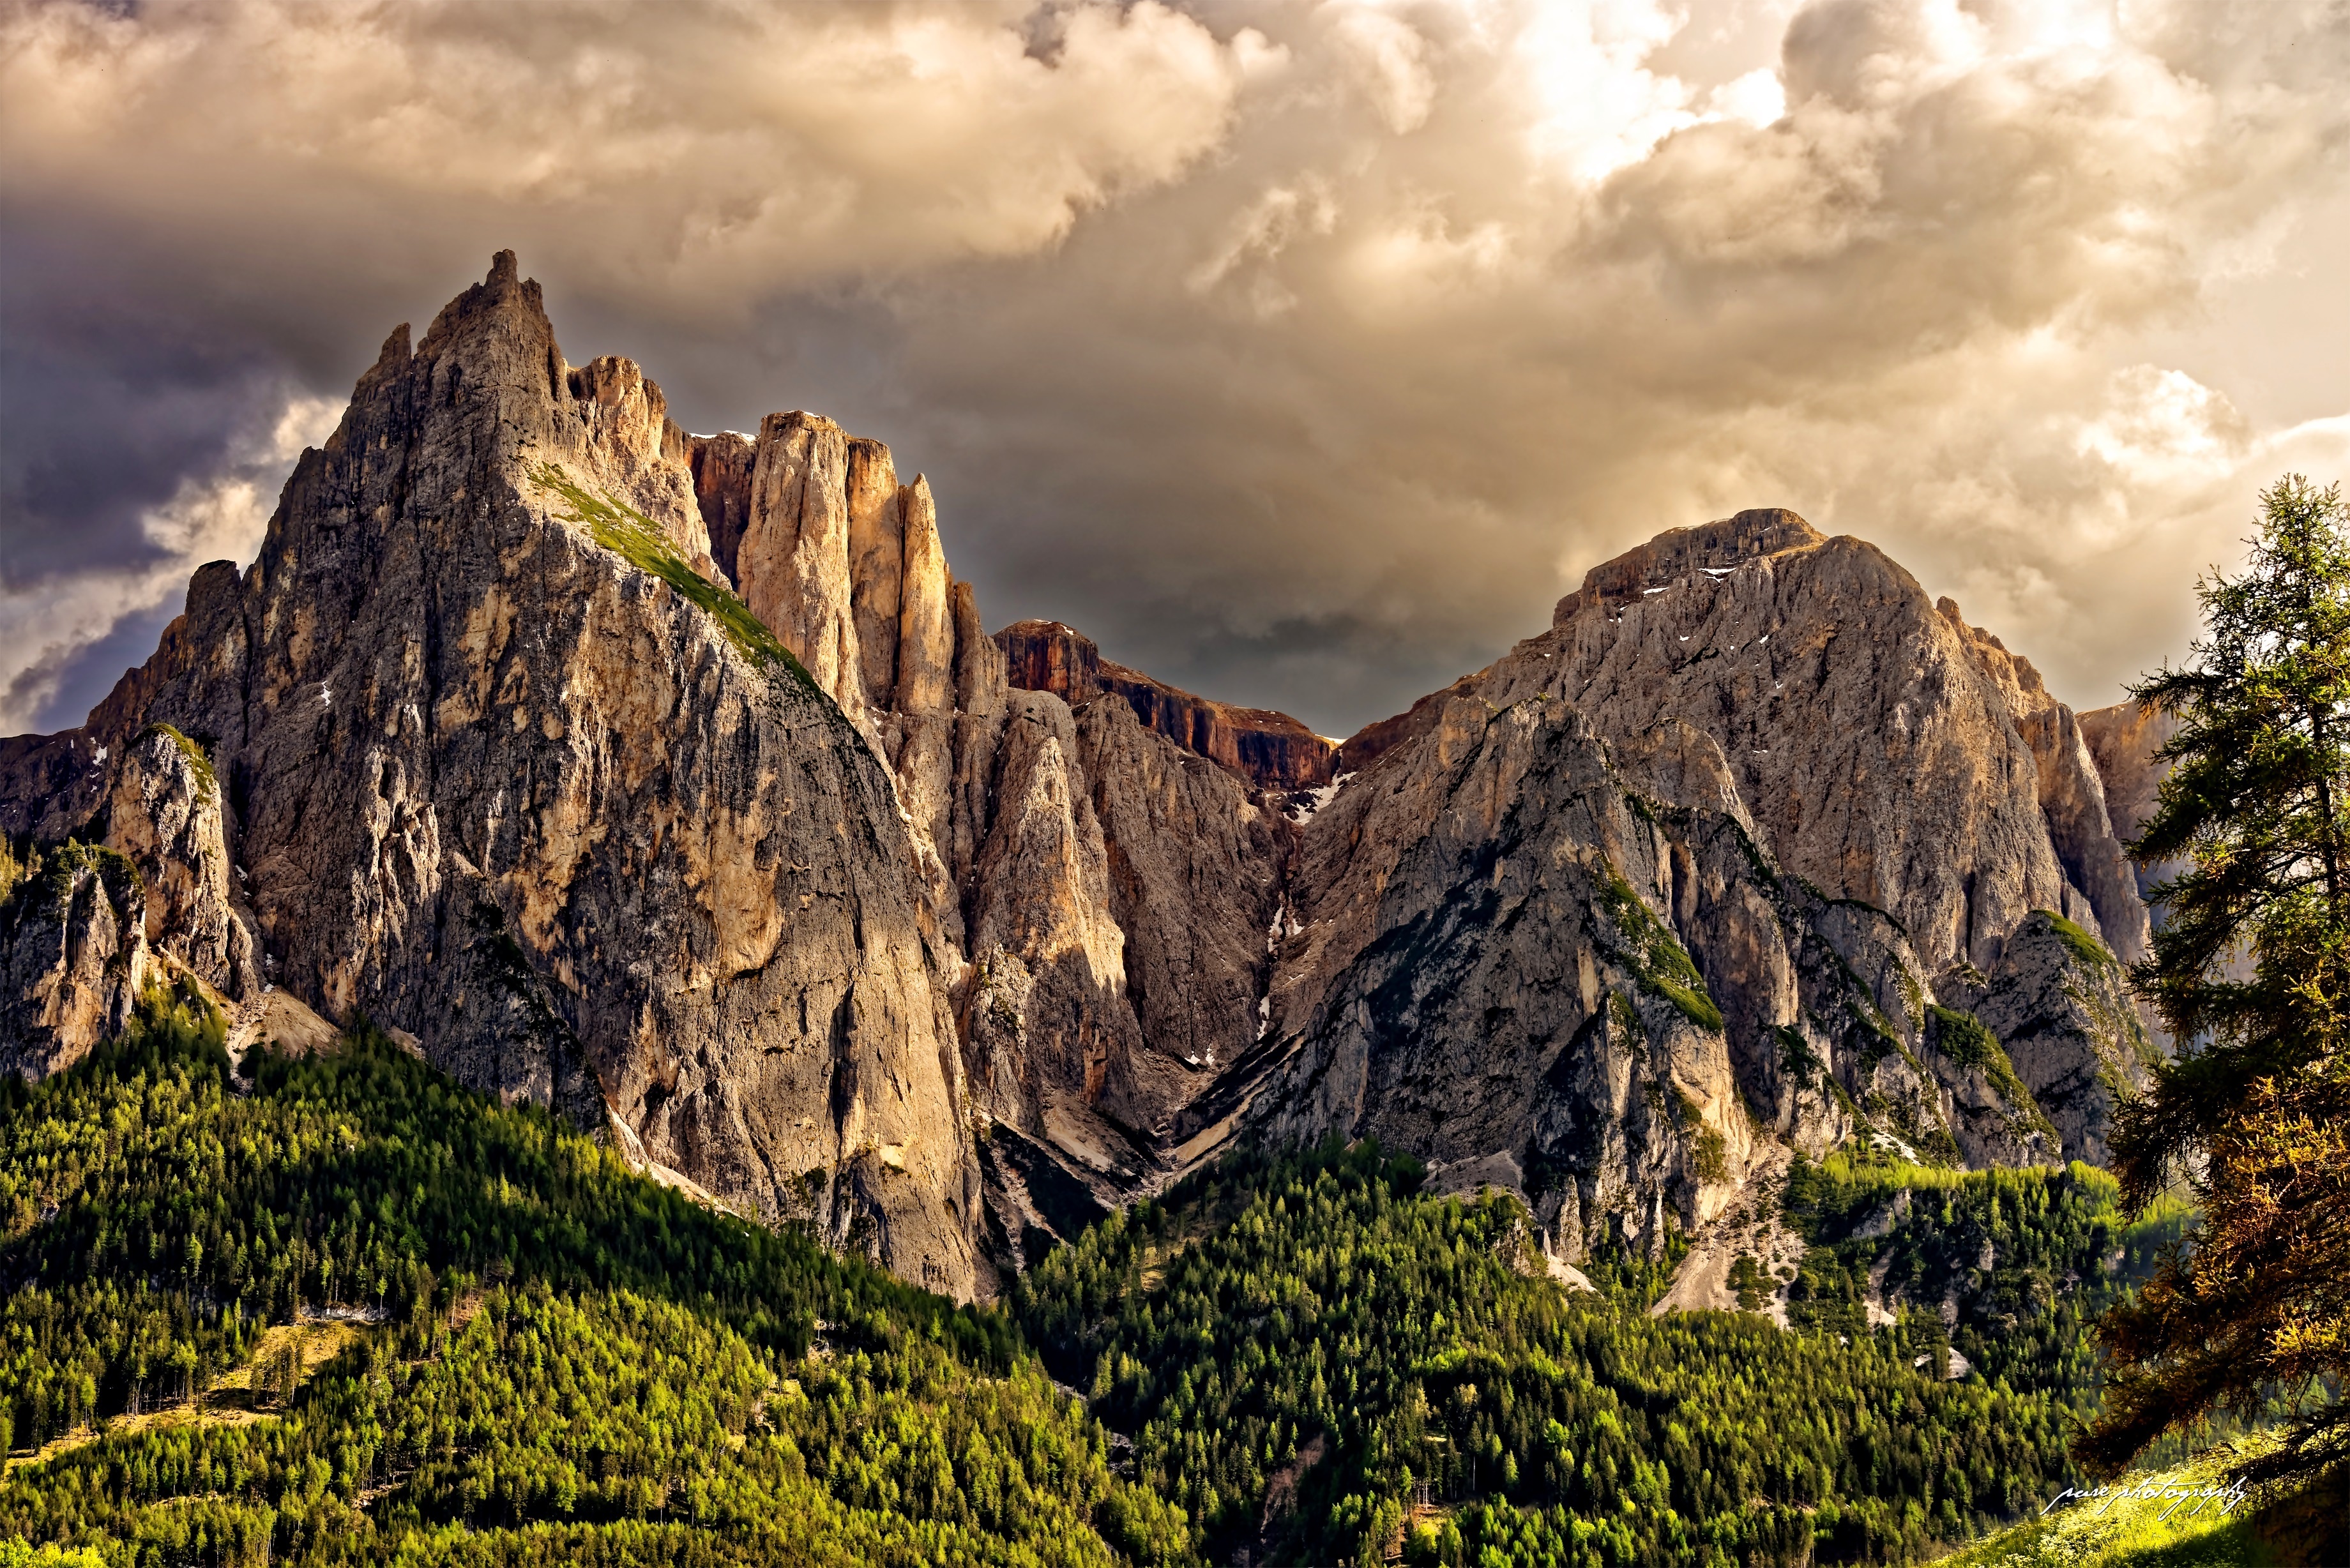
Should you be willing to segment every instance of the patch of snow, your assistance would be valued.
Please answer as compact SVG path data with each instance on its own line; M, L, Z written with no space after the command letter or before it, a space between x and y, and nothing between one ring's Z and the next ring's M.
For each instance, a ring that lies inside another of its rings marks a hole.
M1669 584L1662 587L1651 587L1643 589L1643 597L1648 597L1668 592L1675 586Z
M1719 568L1700 568L1708 576L1717 579L1733 573L1739 568L1733 566Z
M1679 639L1681 643L1690 640L1689 635L1681 635Z
M108 755L108 748L101 745L96 749L94 761L96 764L104 764Z
M1301 793L1307 797L1302 805L1294 796L1290 805L1284 808L1284 813L1293 822L1303 823L1308 821L1329 803L1339 790L1356 775L1350 773L1337 775L1328 784Z
M319 682L322 704L331 708L332 696L330 687L326 681Z

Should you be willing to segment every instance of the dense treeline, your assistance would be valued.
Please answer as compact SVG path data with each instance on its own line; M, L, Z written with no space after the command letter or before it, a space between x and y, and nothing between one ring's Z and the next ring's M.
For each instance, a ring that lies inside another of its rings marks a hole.
M250 1094L236 1092L215 1014L193 998L157 996L122 1043L47 1084L1 1090L0 1403L21 1446L33 1447L92 1418L125 1428L13 1470L0 1492L0 1538L98 1547L114 1563L1087 1563L1190 1560L1183 1521L1111 1472L1107 1434L1047 1382L1003 1315L953 1306L814 1243L698 1208L535 1111L497 1107L365 1033L330 1056L257 1058ZM129 1418L166 1405L189 1417L220 1370L248 1355L267 1324L340 1304L380 1322L274 1417L154 1423Z
M1057 1376L1090 1388L1097 1413L1134 1438L1138 1481L1182 1505L1215 1556L1245 1546L1282 1561L1378 1561L1422 1493L1434 1508L1406 1542L1419 1559L1601 1564L1889 1560L1915 1556L2013 1514L2072 1479L2059 1402L1982 1378L1950 1383L1935 1375L1941 1325L1911 1319L1877 1334L1785 1334L1754 1314L1694 1314L1651 1319L1623 1300L1567 1293L1512 1266L1526 1249L1524 1211L1510 1199L1435 1199L1418 1194L1419 1169L1365 1147L1287 1158L1243 1157L1094 1228L1031 1273L1018 1295L1023 1324Z
M1366 1147L1235 1156L1051 1253L1004 1314L958 1308L819 1246L697 1207L534 1110L497 1107L365 1032L328 1056L255 1058L249 1085L232 1076L216 1014L193 997L155 994L125 1040L46 1085L0 1086L0 1415L21 1449L96 1424L114 1429L14 1470L0 1490L0 1539L97 1549L111 1563L1191 1563L1248 1550L1261 1561L1505 1562L1586 1565L1902 1561L1972 1535L2074 1480L2064 1440L2095 1393L2080 1322L2128 1280L2168 1226L2122 1227L2109 1180L2086 1168L1964 1177L1843 1157L1794 1172L1787 1200L1815 1245L1792 1291L1794 1334L1750 1314L1645 1314L1677 1260L1607 1252L1588 1265L1602 1291L1566 1294L1544 1277L1517 1202L1426 1196L1419 1166ZM316 1376L269 1358L199 1419L221 1371L251 1359L272 1324L337 1309L370 1325ZM1885 1288L1924 1308L1872 1334L1858 1294L1880 1261ZM1985 1375L1952 1383L1936 1376L1950 1342ZM1954 1334L1932 1309L1948 1293L1963 1304Z
M1789 1217L1811 1245L1788 1292L1790 1325L1856 1336L1866 1331L1865 1295L1872 1267L1881 1264L1880 1293L1933 1318L1951 1317L1948 1343L1979 1373L2086 1414L2097 1407L2101 1362L2090 1330L2100 1313L2155 1271L2163 1251L2183 1235L2190 1212L2175 1201L2158 1205L2133 1222L2121 1213L2118 1183L2105 1172L2076 1161L2064 1168L1956 1172L1893 1161L1864 1152L1835 1155L1818 1165L1799 1159L1790 1173L1785 1199Z
M257 1054L252 1094L234 1093L218 1015L187 996L151 997L135 1031L76 1071L35 1087L0 1081L0 1281L11 1293L0 1317L0 1414L19 1443L37 1444L88 1417L184 1397L239 1359L257 1325L290 1320L296 1303L366 1305L404 1322L490 1272L657 1293L723 1315L753 1342L791 1356L805 1351L819 1315L879 1334L898 1324L943 1336L976 1366L1007 1366L1016 1341L1000 1315L962 1312L880 1272L847 1262L808 1239L710 1213L629 1172L617 1157L528 1108L490 1116L482 1100L371 1035L332 1055L298 1060Z

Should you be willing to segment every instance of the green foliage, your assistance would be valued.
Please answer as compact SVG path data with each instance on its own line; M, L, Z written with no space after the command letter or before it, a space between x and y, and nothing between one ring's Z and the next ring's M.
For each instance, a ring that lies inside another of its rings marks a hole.
M1107 1436L1053 1389L1003 1314L959 1308L816 1245L696 1207L536 1110L499 1107L367 1034L327 1056L256 1058L249 1096L231 1084L218 1014L192 995L155 992L122 1040L41 1085L0 1085L0 1275L16 1284L0 1316L0 1407L26 1448L94 1422L119 1429L13 1471L0 1491L0 1538L101 1546L110 1562L824 1563L1068 1564L1191 1561L1185 1521L1111 1473ZM292 1395L284 1367L254 1367L245 1421L203 1420L206 1390L276 1323L334 1306L377 1324ZM123 1417L175 1408L172 1425Z
M2018 1074L1994 1033L1970 1012L1929 1004L1927 1009L1929 1044L1959 1065L1981 1070L2023 1126L2054 1136L2054 1127ZM2095 943L2075 927L2067 927L2084 940Z
M2096 1409L2102 1376L2087 1327L2103 1309L2152 1273L2164 1249L2181 1236L2189 1217L2175 1206L2132 1221L2120 1210L2118 1185L2106 1173L2075 1161L2065 1168L1963 1172L1839 1153L1818 1164L1799 1159L1791 1169L1784 1198L1789 1222L1812 1244L1789 1291L1789 1324L1797 1328L1856 1337L1868 1332L1864 1300L1871 1268L1883 1265L1882 1290L1933 1320L1920 1325L1929 1335L1940 1334L1939 1306L1951 1300L1959 1320L1948 1340L1982 1376L2085 1415Z
M0 1568L109 1568L105 1558L96 1548L65 1549L49 1542L37 1548L20 1541L0 1541Z
M2240 1503L2230 1508L2210 1493L2226 1491L2227 1451L2186 1465L2124 1478L2131 1495L2072 1500L2047 1514L2028 1520L1948 1560L1946 1568L2264 1568L2276 1560L2254 1531L2255 1506Z
M1134 1440L1137 1483L1184 1506L1216 1558L1244 1545L1278 1562L1378 1562L1419 1483L1454 1511L1407 1538L1418 1561L1706 1565L1908 1559L2019 1511L2067 1480L2062 1417L2053 1402L1980 1379L1942 1383L1910 1366L1936 1342L1907 1327L1844 1344L1731 1313L1648 1317L1638 1303L1575 1293L1508 1266L1527 1217L1512 1198L1430 1199L1374 1147L1329 1146L1303 1156L1241 1155L1057 1249L1023 1282L1017 1310L1056 1376L1091 1391L1095 1411Z
M1605 1295L1635 1310L1646 1310L1664 1296L1670 1287L1673 1277L1690 1250L1690 1241L1669 1214L1654 1254L1633 1248L1610 1230L1604 1230L1581 1268L1586 1276Z
M35 900L46 908L60 908L78 875L93 873L112 898L120 898L144 886L135 864L120 852L102 844L86 844L70 836L61 845L29 845L25 862L13 862L18 868L12 878L22 898Z
M1690 1135L1693 1158L1693 1168L1701 1180L1713 1183L1726 1182L1729 1179L1726 1136L1720 1130L1704 1122L1700 1109L1690 1096L1676 1088L1674 1093L1679 1125Z
M598 544L669 585L712 617L732 643L763 670L782 668L811 693L820 690L800 661L732 591L702 576L678 554L656 524L626 504L590 493L558 465L545 464L531 476L537 487L559 495L574 509L564 520L588 525Z
M2078 961L2094 971L2118 967L2118 961L2104 944L2077 925L2052 910L2037 911L2043 916L2059 940Z
M1611 869L1601 886L1600 898L1626 944L1617 955L1633 970L1642 988L1664 999L1700 1028L1719 1032L1724 1021L1690 957L1669 929L1652 914L1629 884Z
M1735 1293L1742 1312L1760 1311L1774 1292L1772 1281L1756 1257L1749 1252L1735 1259L1728 1275L1728 1283Z
M2242 572L2198 584L2206 628L2185 669L2165 669L2133 690L2142 707L2176 716L2156 810L2132 850L2142 862L2185 859L2189 868L2152 892L2162 915L2151 956L2131 972L2181 1044L2178 1059L2157 1066L2152 1092L2119 1110L2112 1146L2128 1197L2142 1204L2182 1179L2199 1192L2208 1220L2194 1253L2173 1256L2135 1306L2110 1317L2105 1334L2116 1362L2111 1399L2082 1453L2109 1473L2132 1462L2149 1442L2224 1408L2243 1416L2285 1390L2310 1395L2291 1439L2260 1464L2273 1478L2350 1477L2350 1310L2341 1282L2350 1278L2350 1154L2340 1127L2350 1112L2350 508L2339 493L2290 474L2262 494L2262 514Z

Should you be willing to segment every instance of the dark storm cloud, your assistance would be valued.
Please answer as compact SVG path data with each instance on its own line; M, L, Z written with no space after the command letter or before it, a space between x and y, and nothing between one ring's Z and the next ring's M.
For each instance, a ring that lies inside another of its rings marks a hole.
M950 556L993 624L1040 614L1085 627L1110 656L1225 699L1282 706L1333 733L1392 711L1535 630L1586 566L1663 527L1771 503L1875 539L2092 702L2180 639L2194 569L2230 549L2258 484L2285 466L2338 474L2350 442L2343 405L2264 407L2260 388L2345 357L2339 314L2275 337L2264 360L2198 352L2232 299L2350 237L2343 174L2350 26L2338 5L1986 0L1703 0L1682 14L1653 0L1205 0L1191 5L962 2L371 6L336 0L186 0L130 14L62 3L0 5L0 186L8 239L0 728L68 718L207 556L249 553L293 452L320 434L392 322L421 319L507 244L544 283L566 352L636 357L693 429L749 428L768 410L811 406L885 441L934 483Z

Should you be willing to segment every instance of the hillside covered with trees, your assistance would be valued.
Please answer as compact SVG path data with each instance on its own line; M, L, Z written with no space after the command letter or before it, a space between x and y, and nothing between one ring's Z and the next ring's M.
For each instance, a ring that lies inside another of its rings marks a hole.
M255 1055L249 1086L232 1075L216 1016L194 995L151 995L126 1041L38 1087L10 1086L0 1146L7 1301L0 1320L0 1411L19 1455L0 1494L0 1538L97 1548L109 1562L1058 1563L1378 1560L1632 1563L1911 1560L1978 1533L2076 1479L2064 1445L2092 1378L2074 1314L2048 1312L2053 1282L2108 1277L2102 1256L2126 1241L2105 1178L2082 1170L1970 1178L1836 1163L1800 1175L1793 1195L1825 1232L1907 1189L1920 1224L1940 1202L2013 1259L1971 1288L2041 1335L2009 1334L2009 1361L1959 1333L1993 1376L1939 1376L1949 1336L1929 1314L1858 1334L1842 1314L1850 1271L1832 1241L1807 1260L1793 1334L1753 1314L1647 1314L1663 1273L1618 1260L1601 1293L1566 1292L1544 1274L1513 1199L1428 1195L1418 1165L1367 1146L1234 1157L1051 1254L1004 1311L957 1308L863 1264L692 1204L542 1115L468 1093L367 1031L325 1056ZM354 1327L334 1360L305 1367L272 1329L298 1318ZM1907 1269L1940 1268L1930 1236L1895 1231Z
M96 1545L109 1562L148 1563L304 1562L1064 1564L1188 1561L1188 1529L1170 1509L1112 1473L1106 1433L1047 1382L1005 1318L946 1303L814 1244L698 1207L535 1110L500 1108L364 1032L336 1054L296 1060L256 1054L249 1094L233 1081L217 1017L196 998L151 996L128 1039L36 1088L9 1084L1 1120L0 1415L20 1451L99 1428L107 1434L13 1466L0 1495L0 1539ZM265 1367L233 1396L203 1397L277 1324L298 1314L358 1318L353 1346L313 1375Z

